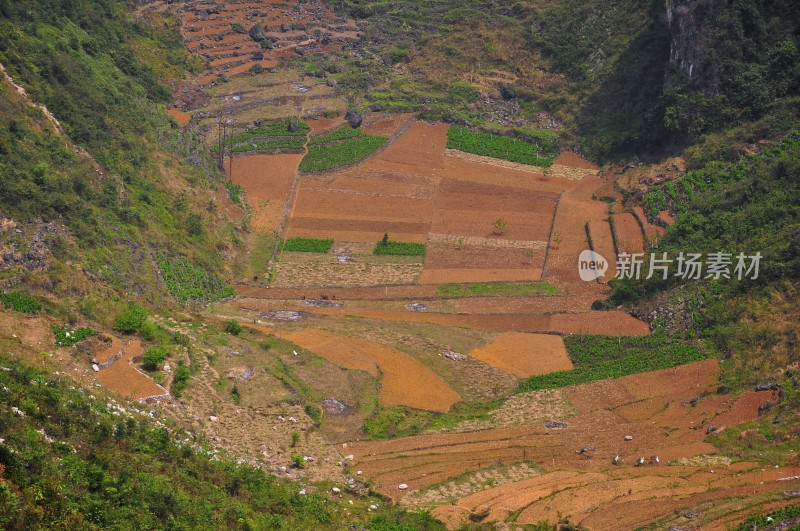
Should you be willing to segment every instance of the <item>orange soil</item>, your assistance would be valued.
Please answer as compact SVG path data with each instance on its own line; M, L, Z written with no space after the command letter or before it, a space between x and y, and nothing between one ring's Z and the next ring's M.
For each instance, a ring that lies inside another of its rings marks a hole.
M295 332L272 332L342 367L366 371L375 377L380 376L380 400L385 405L403 405L419 409L447 412L454 403L461 401L461 397L433 372L415 359L404 353L373 342L344 336L330 332L312 329Z
M99 365L105 363L118 354L123 350L123 345L119 338L115 336L110 336L112 341L107 347L103 349L96 353L93 357Z
M734 425L758 417L758 408L767 401L778 402L778 397L771 391L764 391L758 392L754 391L750 391L741 396L733 405L731 410L715 419L715 423L720 429L730 425Z
M167 114L173 118L180 127L185 127L189 122L191 118L191 114L182 111L174 107L167 108Z
M318 117L307 121L307 122L311 129L311 133L316 135L333 129L344 123L342 116L332 118Z
M425 267L420 276L420 283L427 284L483 282L518 281L535 281L541 278L542 269L521 268L511 269L479 268L433 268Z
M635 253L640 253L644 251L644 243L641 229L632 214L623 212L614 215L614 226L618 245L620 252Z
M414 118L414 114L408 113L399 114L377 113L366 116L362 127L367 134L378 136L390 137L396 133L400 128Z
M584 159L573 152L567 151L562 151L559 156L552 162L555 164L577 168L593 170L598 170L598 167L594 164Z
M148 397L166 394L166 390L131 365L132 360L142 355L143 349L139 340L134 340L125 345L125 354L107 369L101 369L97 374L98 378L108 389L129 399L135 400Z
M299 154L281 154L277 155L252 155L233 158L233 176L232 181L245 189L246 197L252 212L251 226L258 232L271 232L276 230L279 226L295 175L296 169L303 155ZM226 169L229 178L231 174L231 160L227 159Z
M377 490L395 499L406 494L396 488L399 483L407 483L410 491L445 481L471 470L528 460L540 465L551 474L468 496L458 504L477 511L492 503L495 511L514 511L564 488L569 482L586 483L583 498L588 500L614 493L609 504L630 490L642 499L650 495L661 497L690 495L698 484L707 492L707 478L719 481L720 477L703 474L702 481L681 482L680 478L704 470L696 467L663 466L669 460L716 452L715 447L705 441L704 423L713 423L730 409L731 396L720 396L715 400L705 400L696 406L682 405L692 397L714 388L719 372L718 361L710 360L676 368L564 388L564 397L575 407L575 415L564 419L568 424L567 429L547 430L542 424L451 434L429 434L392 440L348 443L348 451L355 455L354 465L375 483ZM535 521L533 515L547 519L558 510L565 514L596 511L598 504L586 504L566 494L552 512L541 517L540 507L527 513L525 524ZM659 404L650 415L625 415L624 411L635 412L637 403ZM663 464L633 467L638 456L659 455ZM730 482L738 482L734 473L747 468L742 464L730 466ZM580 456L574 450L591 445L597 450ZM622 455L622 464L618 467L611 465L611 457ZM791 475L785 471L775 471L776 478ZM624 441L624 435L634 435L633 441ZM678 485L669 487L676 480Z
M563 340L560 336L544 334L530 334L510 332L498 335L493 342L483 347L471 351L468 355L521 378L558 371L571 370L573 366L567 354Z

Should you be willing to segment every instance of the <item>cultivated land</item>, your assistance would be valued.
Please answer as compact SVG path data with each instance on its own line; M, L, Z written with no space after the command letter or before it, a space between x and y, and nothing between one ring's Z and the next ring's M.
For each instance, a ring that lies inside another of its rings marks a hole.
M316 483L314 489L344 483L355 500L368 488L412 510L428 510L450 528L501 521L524 525L568 519L589 529L710 526L724 514L742 518L800 486L796 464L769 468L719 455L714 438L732 426L759 418L759 406L777 398L771 390L737 396L719 388L720 362L712 358L663 370L541 391L517 392L527 378L575 369L565 336L599 335L617 339L651 335L650 324L622 310L593 310L593 303L608 296L617 252L649 252L672 220L665 210L652 224L641 207L624 208L616 177L568 151L547 160L530 155L514 161L491 158L503 150L464 152L448 148L449 125L372 109L361 102L364 134L387 140L324 172L319 161L302 173L302 161L321 134L353 136L343 116L352 103L337 84L301 71L290 58L345 49L359 38L359 27L322 3L246 2L186 2L177 9L186 48L207 60L204 72L181 84L169 112L194 151L212 154L224 126L228 138L290 120L309 125L291 137L287 149L224 150L221 169L232 184L242 188L245 211L218 189L215 203L232 219L247 219L247 265L230 272L238 297L207 307L204 317L211 325L162 319L163 329L188 336L197 349L177 350L193 375L180 400L164 400L162 408L172 419L206 435L214 445L280 476ZM115 338L92 353L101 370L82 376L132 400L163 395L174 382L172 371L140 371L141 343ZM611 262L600 280L585 283L578 277L578 254L591 248ZM424 244L424 255L375 255L374 247L386 234L392 242ZM294 238L333 241L317 249L283 250L283 242ZM234 335L220 332L231 319L245 327ZM143 11L172 10L171 3L152 2ZM292 466L293 453L304 459L304 467Z

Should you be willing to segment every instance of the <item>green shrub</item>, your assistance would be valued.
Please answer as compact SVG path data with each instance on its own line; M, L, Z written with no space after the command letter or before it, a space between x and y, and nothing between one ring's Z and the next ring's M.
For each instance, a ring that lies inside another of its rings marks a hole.
M283 247L283 251L294 252L306 252L325 253L329 252L333 244L333 239L299 238L290 238L285 241Z
M36 298L25 292L12 292L7 294L0 294L0 300L7 308L11 308L18 312L30 314L36 314L43 308Z
M130 303L127 307L118 314L114 322L114 329L119 332L129 334L139 331L148 318L148 313L145 308L135 303Z
M51 326L54 333L56 344L60 346L71 346L87 338L98 334L98 332L92 329L88 328L71 329L66 327L58 326Z
M158 334L159 328L154 322L150 320L146 320L141 326L139 331L143 339L147 341L154 341Z
M243 331L243 327L237 320L231 320L226 323L225 327L225 331L229 334L237 336Z
M144 368L148 370L157 370L167 357L167 353L163 348L157 347L151 347L144 351L142 355L142 363Z
M177 397L180 397L187 384L190 377L190 372L188 368L181 362L175 372L175 373L171 390L173 395Z
M292 453L294 454L291 454L291 459L295 468L301 469L305 467L305 463L304 456L300 454L296 453Z

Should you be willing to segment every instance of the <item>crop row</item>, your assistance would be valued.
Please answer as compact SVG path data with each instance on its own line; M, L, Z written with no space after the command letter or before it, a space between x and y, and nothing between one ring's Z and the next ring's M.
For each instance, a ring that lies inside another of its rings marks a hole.
M540 157L537 146L528 142L510 137L482 132L474 132L464 127L452 126L448 129L447 148L499 159L507 160L518 163L537 166L548 166L552 165L552 158Z
M231 147L230 151L236 153L258 151L293 150L302 150L304 147L305 139L302 137L281 137L264 140L262 139L240 143Z
M418 256L424 256L426 252L425 244L419 243L398 242L388 241L381 241L376 244L373 251L374 255Z
M233 295L234 291L232 287L226 285L223 280L216 275L205 270L194 266L187 260L182 258L170 259L160 255L157 260L165 282L170 293L180 302L193 301L201 301L206 302L215 301Z
M661 335L638 337L615 337L591 335L581 336L565 336L565 344L575 368L570 371L561 371L532 377L519 384L517 392L559 388L565 386L670 368L676 366L702 360L707 357L693 345L673 340Z
M324 134L316 136L312 136L310 139L310 145L315 145L324 144L341 140L360 137L365 135L364 134L361 129L354 129L347 124L343 124L343 125Z
M285 137L305 137L310 128L305 122L296 122L298 130L294 132L288 131L289 122L285 121L271 124L264 127L256 127L248 129L238 134L225 138L224 145L232 145L254 138Z
M300 171L304 173L329 170L353 164L365 158L383 146L388 139L383 137L363 135L354 138L330 144L322 145L322 144L310 146L308 152L300 164Z
M444 297L471 297L482 296L486 297L497 296L523 296L546 295L557 295L558 291L555 287L546 282L489 282L487 283L444 284L437 286L437 295Z

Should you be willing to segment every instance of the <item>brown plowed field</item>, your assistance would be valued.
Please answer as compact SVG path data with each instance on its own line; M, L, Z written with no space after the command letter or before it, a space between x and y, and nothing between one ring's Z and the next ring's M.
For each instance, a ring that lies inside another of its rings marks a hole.
M430 268L426 267L420 276L420 283L427 284L460 283L515 281L528 281L539 280L541 277L542 269L519 268L515 269L473 268Z
M627 212L614 214L614 229L616 233L617 244L620 252L631 253L640 253L644 251L644 244L643 235L640 227L633 215Z
M133 359L142 356L143 349L139 340L133 340L126 345L124 355L108 368L100 370L96 375L106 388L131 400L166 394L165 389L157 384L151 379L140 372L131 365Z
M374 483L379 491L395 499L402 498L406 492L423 489L470 471L502 463L533 461L550 473L468 496L457 504L476 512L490 508L490 519L504 518L514 511L527 507L517 522L530 523L543 519L555 520L556 512L584 517L597 512L599 504L588 501L608 498L603 510L620 501L639 500L652 496L673 499L709 490L708 480L726 487L751 481L737 479L742 467L718 465L727 475L710 476L706 468L694 466L665 466L668 461L715 452L715 447L705 441L704 425L723 417L735 401L734 397L722 395L704 400L693 407L687 404L689 399L715 387L719 370L716 359L666 370L564 388L563 395L575 408L574 416L552 419L567 422L567 428L549 430L538 424L454 434L429 434L386 441L350 442L347 450L355 455L354 463ZM643 402L653 413L645 416L633 415ZM642 468L633 466L639 455L648 458L648 464ZM614 468L610 459L616 455L622 456L622 465ZM596 449L584 455L577 454L576 449L589 446ZM774 471L776 478L792 475L790 470ZM659 455L661 464L649 464L650 455ZM740 421L756 418L757 412L750 411L748 416L739 416ZM398 491L398 483L408 483L409 491ZM625 435L633 435L633 441L624 441Z
M510 333L499 334L493 342L481 348L473 350L468 355L521 378L558 371L572 370L573 365L568 356L562 337L556 335L540 334Z
M233 176L232 181L245 189L246 197L252 212L251 225L254 230L261 232L273 232L278 228L289 195L296 171L303 154L281 154L277 155L253 155L233 158ZM231 162L228 158L226 166L228 175L231 176Z
M104 364L123 350L124 346L122 342L115 336L111 336L111 343L101 350L94 354L93 358L100 364Z
M185 127L189 122L191 118L190 114L182 111L174 107L167 108L167 114L173 118L180 127Z
M407 354L370 341L343 336L335 333L319 330L310 329L297 332L277 332L276 334L289 340L301 347L317 354L342 367L367 371L376 377L380 374L380 400L385 405L403 405L419 409L434 411L448 411L454 403L461 401L461 397L440 378L427 367Z

